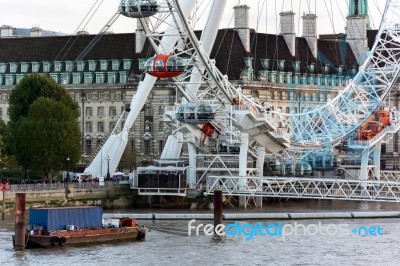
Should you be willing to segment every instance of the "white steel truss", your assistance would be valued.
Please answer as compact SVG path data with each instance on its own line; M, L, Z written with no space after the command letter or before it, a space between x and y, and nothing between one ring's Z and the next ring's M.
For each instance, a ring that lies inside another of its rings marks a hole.
M396 181L354 180L321 178L323 179L295 177L250 177L216 176L208 176L208 186L205 195L212 195L214 190L222 190L223 194L229 196L263 197L282 198L297 198L320 199L353 200L400 202L400 182Z

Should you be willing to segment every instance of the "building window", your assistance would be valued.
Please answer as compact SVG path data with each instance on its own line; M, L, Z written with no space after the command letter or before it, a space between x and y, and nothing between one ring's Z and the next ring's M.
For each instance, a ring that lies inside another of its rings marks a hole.
M100 60L100 69L101 71L105 71L107 70L109 61L107 60Z
M104 133L104 122L98 122L98 128L97 132L100 133Z
M92 152L92 140L86 140L85 147L86 145L85 149L86 147L86 154L91 154Z
M119 92L113 92L112 95L112 99L115 100L122 100L121 97L121 93Z
M54 64L54 71L56 72L60 72L62 68L62 62L58 61L55 61Z
M116 107L115 106L111 106L109 109L109 115L112 116L116 116L117 114Z
M164 123L163 122L159 122L159 132L163 132L164 130Z
M152 116L153 115L153 111L152 106L148 105L146 105L145 108L145 115L148 116Z
M104 100L105 98L105 93L103 92L99 92L98 95L98 100Z
M125 72L120 72L120 83L126 83L127 81L127 73Z
M50 70L50 62L43 62L43 72L49 72Z
M106 81L110 84L112 84L116 82L116 73L108 73L107 76L107 80L109 81Z
M93 74L91 73L85 73L84 76L84 82L85 84L89 84L93 83Z
M13 75L5 75L5 85L9 85L8 86L15 84L14 83L15 76Z
M16 77L16 84L20 84L19 83L24 77L26 77L26 74L17 74Z
M97 108L97 116L102 117L104 116L104 107L101 106Z
M132 60L128 59L124 59L123 62L123 69L126 70L130 70L132 62Z
M61 76L61 84L69 84L70 82L70 74L68 73L62 73Z
M96 73L96 83L99 84L103 84L104 82L104 73Z
M120 60L112 60L112 70L117 71L119 70L120 64Z
M16 73L18 67L18 63L10 63L10 73Z
M116 123L114 122L110 122L110 132L112 132L116 125Z
M89 71L95 71L96 69L97 62L94 60L89 60Z
M27 73L29 67L29 63L21 63L21 72L23 73Z
M93 132L93 129L92 122L86 122L86 132L91 133Z
M40 67L40 63L38 62L32 62L32 71L33 73L37 73L38 72Z
M51 73L50 76L56 83L59 83L59 74L55 73Z
M2 96L2 100L4 101L8 101L8 93L3 93ZM8 110L7 111L8 113Z
M86 116L93 116L93 111L92 107L86 107Z
M160 115L163 115L164 113L164 106L159 106L158 110L158 114Z
M143 71L145 69L145 65L146 59L144 58L140 58L138 59L138 63L139 65L138 70Z
M73 62L69 61L67 61L65 62L66 68L66 72L71 72L73 68Z
M7 63L0 63L0 73L5 73L7 68Z
M145 140L144 143L144 154L149 155L151 153L151 149L150 140Z
M162 153L164 146L164 140L159 140L159 154L163 154Z
M77 64L77 71L84 71L85 66L85 62L83 61L78 61Z
M80 84L81 82L81 74L79 73L73 73L73 84Z

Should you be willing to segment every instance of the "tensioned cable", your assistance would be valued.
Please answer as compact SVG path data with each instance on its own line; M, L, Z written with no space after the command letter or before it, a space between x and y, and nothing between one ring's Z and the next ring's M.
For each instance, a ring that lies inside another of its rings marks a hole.
M335 54L336 62L338 63L340 62L338 54L338 43L337 43L334 45L335 49ZM330 4L332 5L330 5L332 17L332 22L333 20L334 14L333 9L332 0L330 0ZM332 66L335 67L336 69L336 66Z
M102 5L103 1L104 0L100 0L102 1L97 5L96 9L95 9L90 17L86 23L83 27L84 28L86 28L89 22L90 22L94 15L98 10L101 5ZM76 37L73 42L65 53L63 57L62 56L61 60L65 60L64 59L70 50L73 46L77 39ZM98 2L98 1L99 0L95 1Z
M330 20L334 35L335 34L336 34L335 28L333 20L333 14L330 13L329 10L328 6L326 2L326 0L324 0L324 2L327 12L328 12L328 16ZM333 10L330 11L333 12Z
M383 17L383 13L376 1L377 0L373 0L373 2L379 13L381 17ZM373 28L376 28L374 21L374 19L372 15L372 13L368 5L368 12L369 12L372 25ZM380 24L379 20L378 23L379 24Z
M300 28L301 8L302 1L300 0L299 7L299 12L298 19L297 28L299 32ZM298 62L300 59L299 50L299 46L300 46L298 41L297 40L296 49L296 53L295 57ZM307 59L308 61L308 57L307 55ZM297 37L294 38L297 39ZM308 52L308 49L307 50Z
M96 0L96 1L89 10L86 14L85 16L68 40L61 50L54 59L53 61L59 60L58 59L59 57L72 39L79 30L80 28L81 30L81 26L87 18L97 4L100 0ZM62 57L61 60L63 60L68 53L71 48L75 42L76 41L76 37L74 41L70 46L70 47L65 53ZM100 6L102 4L103 0L101 0Z
M229 66L231 64L229 64L234 41L234 37L235 35L233 31L229 52L228 55L229 53L227 64L225 71L226 76L227 75ZM228 27L225 31L221 41L217 49L216 54L216 56L219 52L223 43L224 38L225 39L228 29L231 24L234 17L234 14L233 14L230 19L229 24L228 22ZM237 5L240 5L240 0L238 0Z
M254 36L253 37L252 44L251 42L250 49L249 54L250 54L254 44L255 46L254 53L253 70L257 69L256 68L257 52L258 36L257 32L258 34L259 25L265 2L265 0L263 2L261 8L260 7L260 0L258 2L258 10L257 19L257 23Z
M225 29L224 34L222 40L219 45L217 49L216 55L217 54L218 54L221 48L223 41L224 40L227 33L227 31L232 22L233 18L234 18L234 14L233 14L230 19L228 25L227 29ZM240 4L240 0L238 0L237 6L238 5Z
M343 14L342 10L338 2L338 0L334 0L336 1L336 6L337 4L340 13L344 22L345 23L346 23L346 19L344 15Z
M278 31L279 33L278 29L280 25L280 21L278 24L278 17L277 4L277 0L275 0L275 5L276 23L276 31L275 44L274 59L273 66L275 65L275 61L279 59L278 46L278 42L279 38ZM282 11L280 12L283 12L284 6L284 0L282 6Z

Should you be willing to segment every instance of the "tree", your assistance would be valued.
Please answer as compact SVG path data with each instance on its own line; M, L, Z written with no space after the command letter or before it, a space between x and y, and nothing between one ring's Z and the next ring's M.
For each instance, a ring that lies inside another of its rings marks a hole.
M78 106L68 94L64 88L58 84L50 77L34 73L22 79L19 83L13 90L10 96L9 101L9 114L10 122L15 123L21 116L26 117L29 111L30 105L40 97L50 98L62 103L68 107L75 112L78 117Z
M135 150L130 147L126 147L126 148L123 154L119 163L119 167L122 171L123 170L129 169L129 173L137 167L136 162L136 158L137 154Z
M77 121L77 117L73 110L62 103L50 98L40 97L30 106L27 116L19 119L15 126L16 154L17 160L26 168L42 173L44 178L50 182L53 174L68 167L68 163L67 158L70 158L71 163L79 161L80 155L80 130Z
M8 154L16 154L16 140L14 139L16 127L20 118L27 117L30 106L40 97L44 97L53 99L58 102L62 103L74 112L77 118L79 116L78 111L78 106L63 87L58 84L50 77L34 73L22 79L12 92L9 99L9 108L8 112L10 120L8 125L11 135L5 144L7 145L6 150Z

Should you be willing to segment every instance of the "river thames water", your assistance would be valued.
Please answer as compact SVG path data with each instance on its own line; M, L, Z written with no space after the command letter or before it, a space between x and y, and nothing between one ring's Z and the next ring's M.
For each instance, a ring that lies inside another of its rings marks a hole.
M0 220L0 265L7 265L119 265L400 265L400 219L396 218L382 219L341 219L280 221L284 224L293 225L297 223L305 226L321 222L325 230L327 225L336 226L343 225L350 229L354 228L379 226L383 228L382 235L377 234L373 236L364 234L358 235L350 232L334 235L307 235L301 234L288 236L284 239L278 236L263 236L257 235L251 240L247 241L244 236L227 236L222 239L218 239L204 234L197 236L187 236L188 228L188 221L138 221L154 228L147 233L145 242L130 242L74 247L60 247L49 249L28 250L17 252L12 249L11 237L13 233L14 221L13 217L9 216L4 220ZM262 210L247 210L257 212L316 212L339 211L400 211L400 203L372 203L317 201L288 202L267 204ZM166 210L145 210L123 210L123 212L166 212ZM259 222L278 224L279 221L268 220ZM167 229L168 233L159 231L160 228ZM258 221L249 221L250 224L256 225ZM209 223L213 221L195 221ZM223 221L227 224L235 221ZM239 221L243 225L248 221ZM228 210L234 212L240 210Z

